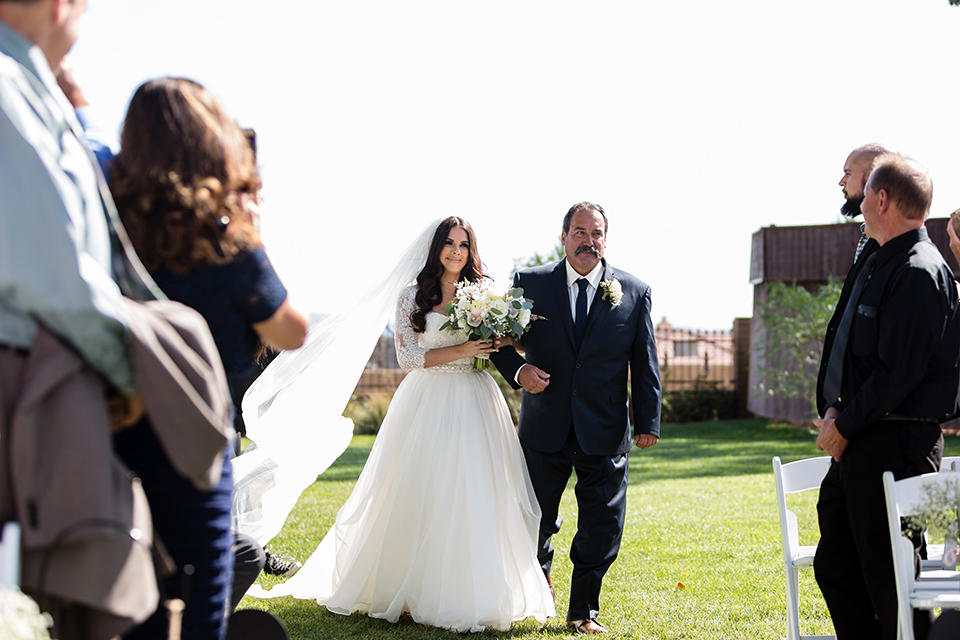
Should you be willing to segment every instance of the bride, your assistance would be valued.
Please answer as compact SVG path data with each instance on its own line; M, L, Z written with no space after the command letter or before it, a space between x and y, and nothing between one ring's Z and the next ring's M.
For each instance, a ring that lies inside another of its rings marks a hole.
M541 622L555 614L552 596L535 554L540 513L511 418L498 386L486 371L473 369L474 356L485 355L510 342L508 337L492 342L468 341L460 332L442 331L445 305L454 298L457 282L483 278L473 230L464 219L449 216L435 230L424 265L413 284L402 291L396 310L396 345L399 364L410 373L398 387L358 482L316 551L297 574L268 593L270 597L284 595L315 600L335 613L347 615L359 610L394 623L406 612L418 623L460 631L507 630L512 621L532 616Z

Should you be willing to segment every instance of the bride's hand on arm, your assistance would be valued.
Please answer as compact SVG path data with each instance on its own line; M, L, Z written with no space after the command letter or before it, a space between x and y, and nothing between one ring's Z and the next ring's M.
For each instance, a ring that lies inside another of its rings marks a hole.
M514 338L510 336L505 336L499 339L499 348L508 347L512 347L519 353L524 353L524 349L522 341Z
M459 345L447 347L432 349L426 352L424 366L427 368L442 365L462 358L471 357L477 357L483 355L488 355L495 352L499 346L503 346L501 342L502 338L494 341L469 341Z

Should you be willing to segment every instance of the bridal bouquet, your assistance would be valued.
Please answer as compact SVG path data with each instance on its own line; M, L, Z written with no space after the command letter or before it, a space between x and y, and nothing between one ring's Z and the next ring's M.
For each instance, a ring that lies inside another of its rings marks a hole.
M518 339L528 330L532 321L539 317L532 314L533 301L523 298L523 288L511 289L502 295L497 295L491 290L493 282L485 279L471 283L464 281L458 284L454 300L449 303L445 309L448 319L441 328L463 332L470 341L481 340L485 341L504 336L509 336ZM481 356L475 359L475 368L485 369L487 356Z
M50 635L48 630L54 622L48 613L41 613L38 603L15 587L0 587L0 638L7 640L50 640Z

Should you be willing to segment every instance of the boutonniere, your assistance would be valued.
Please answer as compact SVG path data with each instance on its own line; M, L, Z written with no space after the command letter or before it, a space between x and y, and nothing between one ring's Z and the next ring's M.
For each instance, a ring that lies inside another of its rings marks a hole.
M610 301L612 307L616 307L621 304L623 295L621 283L615 278L613 280L602 280L599 286L602 293L601 299Z

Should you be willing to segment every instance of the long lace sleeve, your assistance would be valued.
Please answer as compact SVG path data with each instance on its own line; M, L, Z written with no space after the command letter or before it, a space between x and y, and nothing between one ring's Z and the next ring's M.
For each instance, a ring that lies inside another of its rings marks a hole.
M415 286L410 286L403 291L398 302L395 321L395 346L399 365L406 371L425 368L425 356L428 349L419 346L418 336L411 323L411 316L416 311L415 296L417 290Z

